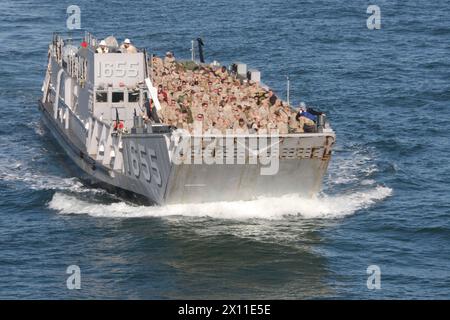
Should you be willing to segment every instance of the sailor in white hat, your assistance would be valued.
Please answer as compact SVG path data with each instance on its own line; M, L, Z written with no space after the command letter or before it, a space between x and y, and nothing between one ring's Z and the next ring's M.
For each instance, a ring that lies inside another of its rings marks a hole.
M169 66L172 65L172 64L175 60L174 56L172 52L168 51L165 56L164 60L164 64L165 66Z
M99 46L96 50L97 53L108 53L109 51L109 49L105 40L101 40L99 44Z
M303 102L301 102L298 109L299 112L305 112L306 110L306 104Z
M137 53L137 51L136 47L132 45L130 39L126 38L123 43L120 47L121 51L124 53Z

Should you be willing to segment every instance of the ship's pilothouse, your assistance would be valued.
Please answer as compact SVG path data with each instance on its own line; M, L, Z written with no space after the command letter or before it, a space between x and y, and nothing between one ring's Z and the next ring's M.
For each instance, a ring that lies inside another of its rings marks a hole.
M49 100L54 102L59 98L61 103L75 113L80 120L87 123L91 117L117 127L120 125L123 129L133 127L134 115L146 115L145 104L150 95L148 85L145 80L148 76L147 53L143 50L136 50L131 53L120 48L115 38L111 36L102 41L108 49L106 53L98 53L99 42L89 34L82 39L65 38L55 35L49 51L49 56L55 59L49 59L49 72L43 86L44 96L50 95ZM59 97L55 92L59 91Z
M125 128L131 128L133 125L133 119L135 114L141 114L145 113L145 103L148 99L149 94L144 81L148 75L146 51L140 50L136 50L131 53L120 49L115 38L109 37L104 40L108 48L108 53L99 53L96 50L93 55L93 76L94 96L93 109L89 110L93 116L103 120Z

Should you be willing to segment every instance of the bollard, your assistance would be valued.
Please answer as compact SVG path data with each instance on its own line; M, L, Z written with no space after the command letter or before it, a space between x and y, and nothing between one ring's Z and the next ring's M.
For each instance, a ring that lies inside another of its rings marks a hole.
M326 117L322 114L317 116L317 131L318 133L322 133L324 128L325 118Z

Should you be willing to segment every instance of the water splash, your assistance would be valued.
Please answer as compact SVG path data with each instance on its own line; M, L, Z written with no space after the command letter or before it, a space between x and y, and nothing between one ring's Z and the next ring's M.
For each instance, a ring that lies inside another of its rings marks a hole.
M369 190L334 196L321 196L311 199L306 199L294 194L276 198L269 198L263 197L253 201L243 201L221 202L198 204L182 204L162 206L139 206L123 202L105 204L93 203L62 192L56 192L49 203L50 208L62 214L86 214L96 217L127 218L146 217L168 217L175 216L198 217L208 217L220 219L265 219L274 220L281 219L291 216L300 216L307 219L314 218L337 218L352 214L360 210L368 207L384 199L392 194L392 189L382 186L377 186Z

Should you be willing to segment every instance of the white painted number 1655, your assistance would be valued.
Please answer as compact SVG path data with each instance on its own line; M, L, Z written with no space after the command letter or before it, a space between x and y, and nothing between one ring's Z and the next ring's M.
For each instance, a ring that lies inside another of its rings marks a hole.
M142 145L138 144L137 147L133 141L130 141L129 146L129 161L128 170L129 174L134 174L138 179L141 173L146 181L150 183L153 181L156 185L160 186L162 185L162 181L159 169L157 165L156 158L156 154L154 150L150 148L146 148Z

